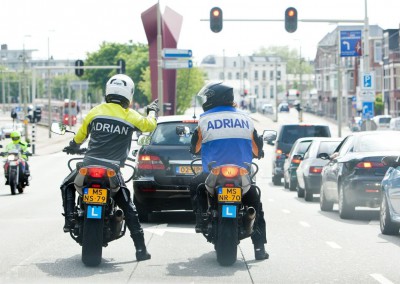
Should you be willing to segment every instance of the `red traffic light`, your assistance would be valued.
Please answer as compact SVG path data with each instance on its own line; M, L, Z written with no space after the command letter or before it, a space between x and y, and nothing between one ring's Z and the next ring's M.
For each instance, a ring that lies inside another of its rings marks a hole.
M218 7L213 7L210 11L210 28L213 32L217 33L221 31L223 27L223 16L222 9Z
M285 10L285 28L287 32L292 33L296 31L297 29L298 16L297 11L294 7L290 7Z

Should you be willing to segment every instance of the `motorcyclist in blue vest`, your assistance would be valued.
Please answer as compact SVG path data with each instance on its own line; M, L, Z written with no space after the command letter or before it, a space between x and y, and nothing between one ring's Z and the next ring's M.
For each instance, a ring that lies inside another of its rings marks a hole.
M207 208L205 191L205 187L198 187L199 184L204 183L209 173L207 164L212 161L216 161L215 166L226 164L235 164L246 167L246 163L251 163L253 158L261 159L264 155L263 148L263 139L258 135L251 118L244 112L236 108L236 104L234 101L233 88L222 83L222 82L206 84L197 95L202 97L204 102L202 106L204 113L200 115L198 126L194 132L191 142L190 152L193 154L201 154L202 160L203 172L195 175L190 184L190 190L193 209L196 216L196 232L202 232L203 221L201 215ZM266 236L266 227L262 205L257 188L253 185L249 191L243 198L243 203L256 209L256 219L254 227L254 232L251 237L254 247L256 260L261 260L268 259L269 255L265 250L264 244L267 243ZM214 120L222 121L226 121L225 127L212 127ZM232 122L237 120L246 122L239 126Z

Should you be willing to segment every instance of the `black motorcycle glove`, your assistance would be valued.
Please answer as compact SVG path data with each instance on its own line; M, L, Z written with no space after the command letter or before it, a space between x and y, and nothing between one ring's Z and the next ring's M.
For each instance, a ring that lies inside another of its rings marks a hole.
M80 148L80 145L78 144L72 139L69 144L69 146L65 147L63 150L63 152L66 152L68 154L74 154L78 152Z
M160 110L158 104L158 99L154 100L153 102L146 106L146 111L147 115L148 115L150 111L154 111L157 115L159 111Z

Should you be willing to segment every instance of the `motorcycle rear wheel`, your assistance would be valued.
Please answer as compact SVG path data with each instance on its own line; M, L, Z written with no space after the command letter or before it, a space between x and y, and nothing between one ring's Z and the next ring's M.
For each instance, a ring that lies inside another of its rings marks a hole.
M217 240L215 246L217 257L218 263L222 266L231 266L236 262L237 258L238 234L238 223L236 218L221 218L218 227L218 235Z
M83 233L82 248L82 262L87 266L98 266L101 262L102 257L103 237L103 219L91 219L85 218L84 223Z

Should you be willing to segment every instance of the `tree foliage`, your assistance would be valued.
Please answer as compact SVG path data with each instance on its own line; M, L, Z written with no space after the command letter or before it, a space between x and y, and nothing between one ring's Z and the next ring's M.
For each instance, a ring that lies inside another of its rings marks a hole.
M264 56L277 55L287 62L287 68L286 73L289 74L313 74L313 67L309 62L304 60L300 55L299 51L295 49L291 49L287 46L269 46L268 48L262 47L257 51L255 55L260 55Z

